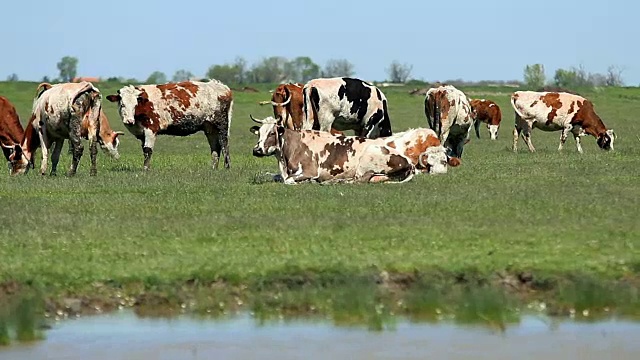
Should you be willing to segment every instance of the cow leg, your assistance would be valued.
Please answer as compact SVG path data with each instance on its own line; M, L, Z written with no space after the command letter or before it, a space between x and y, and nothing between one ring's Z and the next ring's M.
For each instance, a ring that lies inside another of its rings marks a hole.
M98 145L98 141L94 139L90 143L90 162L91 160L90 176L96 176L97 174L97 161Z
M531 141L531 128L530 126L526 126L528 127L524 128L521 134L523 139L527 145L530 151L531 152L535 152L535 149Z
M73 176L76 174L78 165L83 154L84 148L81 139L81 126L79 122L75 122L71 121L70 124L71 129L69 134L70 136L69 141L73 150L73 154L72 163L67 173L67 176Z
M149 170L153 151L154 143L155 145L156 134L152 130L148 129L144 129L143 133L144 137L142 144L142 148L144 157L144 169L145 171Z
M227 170L230 168L230 156L229 149L228 136L229 132L227 123L225 126L218 128L218 137L220 146L224 155L224 166Z
M204 131L210 146L212 167L216 171L221 153L222 148L220 140L219 132L210 122L206 122L204 126Z
M45 175L47 169L48 163L48 153L50 144L47 137L46 132L46 125L42 124L38 132L39 137L42 151L42 152L41 175ZM33 159L33 154L32 157Z
M566 141L568 136L572 129L572 125L569 124L569 125L562 129L561 133L560 142L559 144L558 151L561 151Z
M520 134L522 130L518 125L515 125L513 132L513 141L512 150L515 152L517 152L517 145Z
M64 139L58 139L54 144L54 149L53 149L51 161L52 161L52 168L50 174L50 176L56 176L57 174L57 167L64 142Z
M581 144L581 137L586 135L585 131L579 126L575 126L572 130L573 135L576 142L577 151L582 155L583 151Z

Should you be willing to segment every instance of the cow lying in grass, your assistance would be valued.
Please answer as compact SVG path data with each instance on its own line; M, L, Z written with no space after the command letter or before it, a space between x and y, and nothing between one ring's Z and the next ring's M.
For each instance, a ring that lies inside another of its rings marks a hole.
M279 179L288 184L308 181L325 182L408 182L416 172L445 173L448 164L455 166L459 165L459 159L448 157L432 131L427 129L417 129L385 138L369 139L353 136L335 136L329 132L308 130L298 132L285 128L282 123L271 117L262 120L250 118L262 126L252 126L251 131L260 137L253 150L254 156L260 157L274 155L278 160L280 171Z

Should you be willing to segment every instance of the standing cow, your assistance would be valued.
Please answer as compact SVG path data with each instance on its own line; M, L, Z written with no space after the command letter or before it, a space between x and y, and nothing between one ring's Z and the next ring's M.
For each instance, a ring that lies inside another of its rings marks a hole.
M309 81L303 88L304 110L305 114L302 129L307 130L315 129L329 132L333 128L340 131L349 130L354 130L355 135L373 139L382 136L391 136L392 130L387 108L387 100L384 94L376 87L362 80L346 77L337 77L335 78L322 78Z
M477 138L480 138L480 134L479 130L481 123L486 123L489 131L491 140L497 140L498 136L498 132L500 125L502 116L500 107L492 100L480 99L474 99L469 102L475 119L474 125Z
M49 147L55 143L51 157L52 164L51 175L55 175L64 140L69 139L74 149L72 163L67 176L72 176L76 174L77 168L84 149L81 139L89 139L91 163L90 175L94 176L97 172L97 166L96 162L99 125L98 115L101 110L101 93L92 83L83 81L79 83L65 83L53 85L44 82L38 86L33 105L32 114L28 122L20 146L15 145L15 150L10 156L12 174L18 174L25 173L29 166L33 167L33 155L39 146L42 150L42 160L40 172L43 176L47 171ZM83 121L87 121L87 130L83 132Z
M411 160L392 147L374 139L351 136L336 136L328 132L309 130L294 131L284 127L282 123L271 117L261 120L250 118L262 126L253 126L250 131L259 136L258 142L253 149L253 155L259 157L274 155L278 161L280 172L279 178L286 184L294 184L302 182L403 182L408 181L414 176L415 168Z
M511 103L515 113L515 128L513 132L513 151L517 151L517 141L520 134L531 152L536 151L531 141L531 132L534 127L544 131L561 131L560 143L557 150L561 150L570 132L572 133L576 142L577 149L579 153L583 152L580 140L581 136L592 135L597 139L598 146L604 150L613 150L615 135L613 129L607 129L601 119L596 113L592 102L581 96L563 92L550 92L516 91L511 95Z
M24 130L19 120L19 117L14 106L6 97L0 96L0 143L5 157L8 162L10 161L10 156L14 150L16 145L19 145L22 139L24 132Z
M149 170L154 146L157 135L188 136L200 131L204 132L209 142L213 169L217 169L221 153L224 153L224 168L230 168L230 159L228 143L230 125L233 107L233 95L230 88L218 80L211 80L207 82L191 81L158 85L129 85L122 88L114 95L107 96L108 100L118 104L119 113L126 128L137 138L141 141L144 158L144 169Z
M441 85L434 88L430 88L427 92L424 103L425 113L430 128L435 130L438 135L440 140L456 157L461 158L464 145L469 139L470 130L474 120L468 100L464 93L451 85Z

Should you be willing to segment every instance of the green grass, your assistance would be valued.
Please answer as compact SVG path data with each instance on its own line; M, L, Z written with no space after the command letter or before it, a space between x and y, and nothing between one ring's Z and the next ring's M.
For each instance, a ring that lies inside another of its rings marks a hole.
M316 278L348 282L348 276L376 272L473 273L485 278L498 271L528 271L541 278L582 274L608 282L640 273L639 177L640 173L640 146L637 116L640 111L640 88L612 89L580 93L591 98L607 126L616 130L615 153L602 152L591 137L583 138L584 155L577 154L572 137L560 154L557 150L560 133L533 132L532 141L539 152L530 154L521 140L519 154L511 153L513 114L507 98L514 88L462 88L472 96L494 99L504 111L498 141L490 141L486 128L465 147L462 165L443 176L418 176L407 184L333 185L308 184L292 186L262 181L264 172L278 172L275 158L254 158L250 152L257 139L248 130L252 123L248 113L261 117L271 114L270 107L257 105L258 101L269 99L268 86L261 86L262 93L236 93L231 133L231 170L211 171L208 147L204 133L185 138L162 136L157 139L150 172L143 173L140 143L128 133L121 138L121 158L118 162L99 154L97 177L88 177L89 157L86 150L76 178L39 176L39 150L35 171L21 177L0 176L0 277L0 283L11 280L23 284L37 284L50 293L82 292L90 294L96 283L120 286L141 283L145 286L172 286L189 281L258 284L274 278L290 278L299 273L319 274ZM423 110L423 97L407 95L408 88L390 88L385 90L394 131L427 126ZM28 115L36 83L0 83L0 93L15 103L24 125ZM104 107L113 129L126 131L120 121L114 105L105 101ZM96 84L105 95L115 92L119 84ZM60 166L66 169L71 162L65 147Z

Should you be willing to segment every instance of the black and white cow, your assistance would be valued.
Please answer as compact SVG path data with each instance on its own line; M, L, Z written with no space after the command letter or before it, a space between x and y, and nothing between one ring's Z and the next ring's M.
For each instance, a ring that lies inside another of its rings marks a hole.
M325 78L313 79L306 83L303 90L304 110L303 130L311 130L330 131L332 128L339 131L354 130L356 136L371 138L383 137L392 135L391 125L387 108L387 100L384 94L376 87L362 80L346 77L337 77L335 78Z

